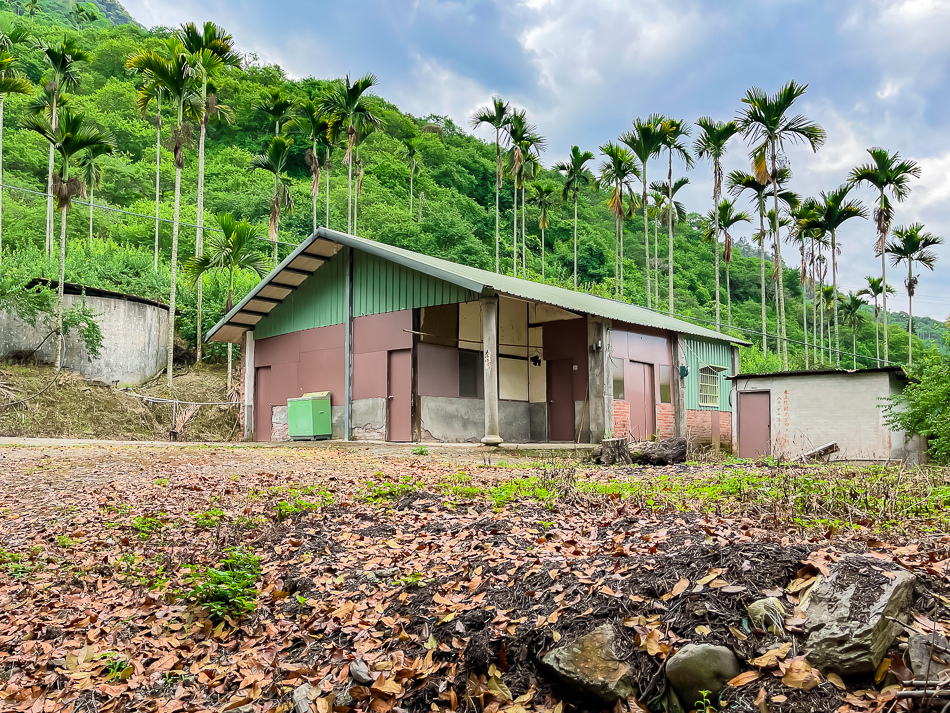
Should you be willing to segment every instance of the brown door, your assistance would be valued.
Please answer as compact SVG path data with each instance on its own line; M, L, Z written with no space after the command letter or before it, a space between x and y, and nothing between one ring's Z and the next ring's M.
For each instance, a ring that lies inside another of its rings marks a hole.
M411 431L411 403L412 399L411 382L411 349L388 351L388 440L406 442L412 440Z
M255 373L255 391L254 402L255 440L261 442L270 442L272 437L271 388L271 366L257 367Z
M624 395L629 404L630 412L630 436L637 440L647 440L655 434L655 406L653 365L634 361L626 361L624 371Z
M575 411L573 380L574 376L572 359L561 359L547 362L547 383L549 427L549 437L551 441L564 441L573 442L575 438Z
M747 391L738 393L738 457L743 458L754 458L771 455L770 438L770 391Z

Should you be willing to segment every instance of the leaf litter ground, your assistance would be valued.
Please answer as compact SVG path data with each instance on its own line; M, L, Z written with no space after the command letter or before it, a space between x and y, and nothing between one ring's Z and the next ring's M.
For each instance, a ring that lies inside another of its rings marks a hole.
M947 630L943 586L950 563L950 542L936 505L895 528L896 512L878 508L870 485L837 507L833 498L816 496L824 487L852 488L855 474L737 463L648 468L594 468L519 460L486 466L474 456L407 457L406 450L194 447L0 448L0 702L7 709L38 711L291 711L294 689L311 684L304 706L316 711L529 710L599 709L562 688L539 662L544 652L609 622L616 624L618 656L631 663L642 700L628 702L629 710L664 710L663 660L686 641L726 644L748 663L749 673L722 696L728 710L809 711L876 710L895 701L872 680L824 679L802 659L800 599L829 564L849 552L866 552L914 570L926 584L913 626L920 631ZM253 611L216 614L196 601L191 575L217 568L235 549L258 556L261 568L251 595ZM750 625L745 606L764 596L780 596L788 612L780 637ZM905 489L935 490L945 475L932 471L894 475ZM364 667L371 675L354 687L347 683ZM887 491L897 503L906 495Z

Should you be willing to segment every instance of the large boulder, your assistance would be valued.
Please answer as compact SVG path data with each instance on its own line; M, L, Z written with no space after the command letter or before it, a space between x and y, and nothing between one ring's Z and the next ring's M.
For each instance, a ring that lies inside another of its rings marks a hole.
M869 556L851 555L832 565L827 577L817 585L808 605L805 628L807 636L806 647L808 660L822 671L832 671L845 675L875 671L886 651L902 628L891 619L905 620L913 598L915 577L909 572Z
M615 635L612 625L604 624L588 634L566 645L553 649L542 657L542 663L548 667L566 684L582 693L592 695L609 705L619 700L624 701L636 692L628 664L617 659L614 648Z
M727 647L710 644L688 644L668 659L666 667L667 678L684 710L693 710L702 698L702 691L708 691L708 698L718 709L718 697L727 682L741 673L740 663L733 651Z

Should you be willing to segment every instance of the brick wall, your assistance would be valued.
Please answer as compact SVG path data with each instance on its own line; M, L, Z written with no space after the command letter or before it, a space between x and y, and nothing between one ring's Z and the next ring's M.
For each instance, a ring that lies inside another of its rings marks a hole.
M713 412L706 410L687 410L687 436L692 443L710 443L712 439L712 418L710 414L717 414L719 422L720 442L723 448L728 448L732 437L730 412ZM657 431L660 439L673 438L673 408L671 404L657 404L656 409ZM629 428L629 406L627 402L615 401L615 434L620 436L624 433L621 429L620 413L625 414L627 427ZM620 411L623 407L626 411Z
M614 437L624 437L628 435L630 431L630 407L629 402L622 400L614 400L614 418L613 431Z
M674 430L673 425L674 417L672 404L658 404L656 408L657 410L657 431L660 439L672 438Z

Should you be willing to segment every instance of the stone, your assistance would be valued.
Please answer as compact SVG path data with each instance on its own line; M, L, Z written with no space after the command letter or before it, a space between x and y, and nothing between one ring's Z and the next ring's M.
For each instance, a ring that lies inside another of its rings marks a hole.
M950 665L946 662L950 661L950 654L943 651L932 649L933 644L950 652L950 642L943 636L939 634L915 634L909 637L907 650L911 669L916 680L947 680L950 676Z
M566 645L553 649L542 657L542 663L548 667L564 682L582 693L592 695L608 705L625 700L636 693L629 665L617 658L614 649L615 635L612 625L606 624Z
M844 675L875 671L886 651L902 628L890 618L905 620L912 601L915 582L914 575L876 558L864 555L851 555L832 565L828 576L815 585L807 607L805 629L807 637L805 646L809 662L823 672L831 671Z
M365 662L358 658L350 663L349 670L349 674L354 681L361 684L371 684L374 680L371 675L369 668Z
M708 697L717 708L719 695L726 683L741 672L740 662L732 650L727 647L710 644L688 644L671 656L666 663L666 676L684 710L693 710L696 706L696 702L702 699L702 691L708 691Z
M787 612L781 602L775 597L769 597L764 599L758 600L747 606L747 613L752 624L757 628L771 633L776 636L784 636L784 622Z
M294 689L292 696L292 701L294 713L310 713L311 709L311 701L318 697L320 692L319 688L308 683L304 683Z

